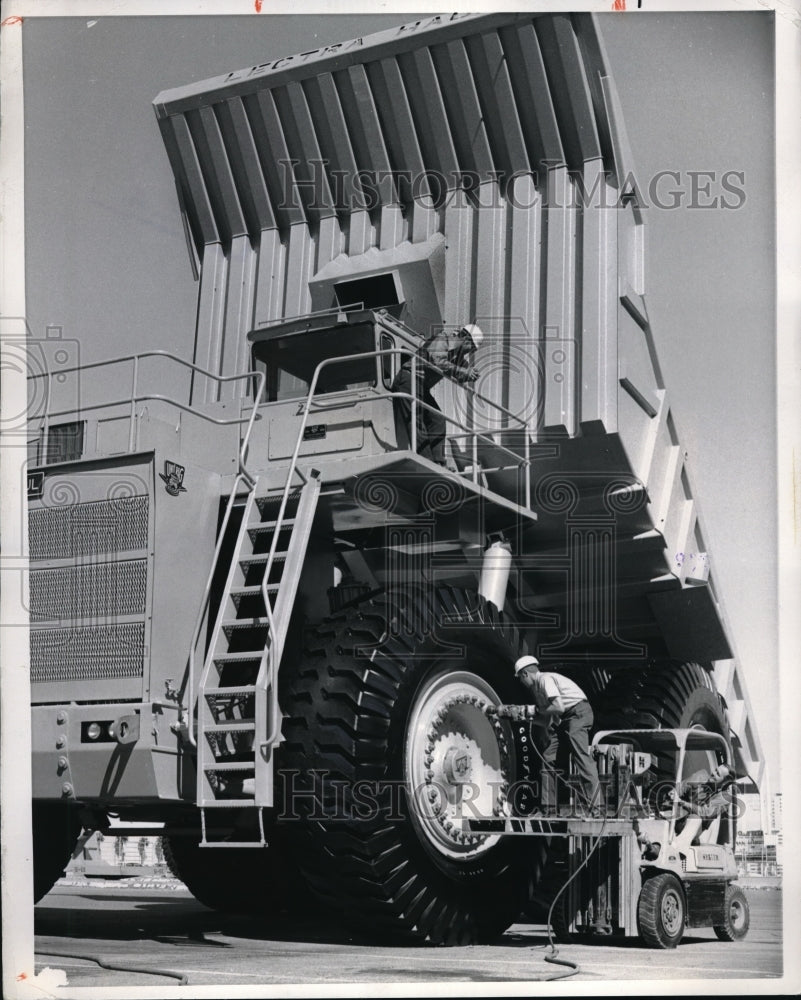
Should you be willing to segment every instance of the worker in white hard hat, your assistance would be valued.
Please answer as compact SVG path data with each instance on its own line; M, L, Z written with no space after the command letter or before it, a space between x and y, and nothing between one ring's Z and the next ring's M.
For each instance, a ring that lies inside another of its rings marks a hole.
M599 807L599 782L597 768L590 752L590 731L594 721L592 709L583 690L570 678L555 672L540 672L538 659L530 655L519 657L514 666L515 677L526 689L533 703L529 715L541 730L540 751L543 762L541 778L541 807L546 814L555 814L557 806L557 772L554 766L560 745L566 745L580 782L579 801L586 813L596 813Z
M444 448L446 435L446 420L430 390L446 376L461 384L474 383L480 375L473 362L476 351L483 341L485 335L476 324L467 324L454 331L440 330L426 341L418 351L416 397L423 405L417 407L417 453L441 465L445 464ZM394 399L394 404L399 447L411 447L412 393L412 362L410 356L403 363L392 385L392 391L404 394Z

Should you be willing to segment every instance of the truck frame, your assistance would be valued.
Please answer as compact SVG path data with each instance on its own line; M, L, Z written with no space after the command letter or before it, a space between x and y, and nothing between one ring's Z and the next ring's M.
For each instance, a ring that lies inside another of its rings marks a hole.
M81 830L108 829L109 819L162 823L169 863L200 900L223 909L276 910L293 902L300 885L368 928L439 943L462 944L495 936L514 920L548 870L548 844L526 851L511 837L464 832L440 792L466 760L486 797L515 772L485 708L516 699L512 663L524 652L577 678L604 729L705 727L731 745L738 771L759 780L759 746L710 566L704 535L658 361L644 297L642 213L598 25L590 15L495 14L440 17L160 94L155 103L199 283L194 359L159 350L31 373L29 508L35 879L39 899L59 875ZM399 364L432 365L421 349L431 335L469 322L484 330L475 387L442 380L435 393L447 422L449 469L418 453L418 416L429 405L412 389L410 427L397 418Z

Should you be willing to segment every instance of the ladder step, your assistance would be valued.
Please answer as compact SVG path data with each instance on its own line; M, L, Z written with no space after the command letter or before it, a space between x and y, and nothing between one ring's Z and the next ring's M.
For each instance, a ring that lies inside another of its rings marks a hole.
M215 809L236 809L242 806L254 805L254 800L252 796L244 796L240 798L222 799L208 799L198 803L201 809L206 809L210 808ZM229 843L220 841L215 843Z
M263 646L257 650L249 651L242 651L231 653L221 653L213 657L215 663L226 663L247 662L256 660L260 661L263 651Z
M280 504L283 498L284 492L283 487L274 493L268 493L255 499L257 506L262 509L272 504ZM299 501L303 489L297 489L289 492L287 499L287 505L292 504L296 505Z
M246 721L238 720L211 724L205 724L203 728L205 733L242 732L255 731L255 720Z
M248 526L248 530L252 533L259 533L273 529L280 524L277 520L256 522ZM283 518L280 523L281 529L295 525L295 518Z
M255 685L238 685L240 686L222 687L205 687L202 693L206 696L212 695L217 697L224 696L236 696L244 694L253 694L257 691Z
M261 593L262 589L261 585L249 585L251 586L236 587L232 587L230 591L231 594L237 596L255 596ZM278 591L279 587L279 583L267 584L267 591L274 593Z
M202 765L205 772L212 772L225 771L225 772L255 770L255 761L243 762L214 762Z
M206 841L199 844L200 848L265 848L268 846L266 841L244 841L240 842L236 841ZM204 808L208 808L210 805L208 802ZM240 802L235 804L241 804L241 800ZM210 807L214 807L212 803ZM242 800L246 802L249 800Z
M254 617L252 618L230 619L223 622L223 628L227 629L250 628L256 627L260 628L269 626L269 620L265 617Z
M269 558L269 553L264 554L250 555L239 559L240 565L251 565L266 564ZM274 562L284 562L288 553L286 550L274 552L273 559Z

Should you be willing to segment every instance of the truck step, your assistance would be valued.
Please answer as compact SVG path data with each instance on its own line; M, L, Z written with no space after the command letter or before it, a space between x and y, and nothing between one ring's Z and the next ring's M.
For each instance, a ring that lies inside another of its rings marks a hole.
M250 585L247 586L233 588L232 586L230 593L235 596L256 596L263 591L261 585ZM267 589L268 593L276 593L279 588L279 583L267 584Z
M257 650L222 653L218 654L213 657L215 663L233 663L260 660L263 650L263 646Z
M255 805L255 801L253 796L245 796L243 797L233 797L222 799L204 799L198 802L199 807L203 809L236 809ZM214 842L218 844L223 842Z
M266 617L259 617L235 619L230 619L223 622L223 628L232 630L244 628L264 628L269 627L269 621Z
M204 732L209 733L242 732L255 731L255 720L244 721L240 720L235 721L230 721L204 725Z
M269 553L257 554L241 557L239 560L240 565L244 566L266 564L269 558ZM273 562L285 562L288 553L285 549L281 551L276 551L273 555Z
M255 770L255 761L231 762L218 762L205 763L202 768L206 772L217 772L221 771L226 772Z
M228 687L205 687L202 693L206 696L213 696L217 697L224 696L237 696L245 694L253 694L257 691L255 685L240 685Z

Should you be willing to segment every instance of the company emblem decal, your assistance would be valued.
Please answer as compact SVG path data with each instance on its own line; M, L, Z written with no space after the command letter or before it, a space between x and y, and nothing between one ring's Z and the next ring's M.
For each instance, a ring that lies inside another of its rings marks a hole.
M41 498L43 494L44 478L44 473L40 471L27 473L27 497L29 500Z
M174 496L178 496L180 492L186 492L186 488L182 485L185 472L185 467L165 459L164 468L164 473L160 473L160 478L164 481L167 494Z

